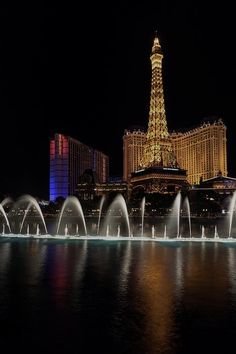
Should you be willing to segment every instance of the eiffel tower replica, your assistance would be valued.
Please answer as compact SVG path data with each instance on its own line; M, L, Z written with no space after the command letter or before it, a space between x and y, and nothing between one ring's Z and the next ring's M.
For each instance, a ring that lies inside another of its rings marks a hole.
M132 173L131 180L131 189L139 188L143 189L145 193L174 193L188 186L186 171L180 168L177 162L173 151L171 139L170 139L168 130L165 109L162 76L162 64L163 54L157 35L155 35L150 58L152 67L151 93L148 128L143 156L140 163L140 169Z

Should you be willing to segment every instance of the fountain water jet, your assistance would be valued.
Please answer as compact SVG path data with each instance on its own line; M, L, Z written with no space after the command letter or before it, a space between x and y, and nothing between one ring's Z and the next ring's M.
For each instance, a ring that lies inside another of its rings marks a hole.
M58 224L57 229L57 236L59 233L59 231L63 214L64 214L65 208L70 204L72 204L76 209L78 213L78 216L81 217L83 224L85 235L87 235L87 230L84 215L81 205L79 201L76 197L72 196L68 196L64 202L60 212Z
M176 233L176 237L178 238L180 233L180 214L181 198L181 194L182 193L178 192L172 205L172 208L171 213L169 218L170 222L168 226L171 226L175 228L174 233Z
M29 195L25 195L21 197L19 201L22 202L27 201L28 203L27 207L24 214L23 219L21 224L19 233L21 233L26 217L28 212L32 206L34 206L38 213L43 223L46 235L48 233L46 225L42 212L36 199Z
M128 231L128 235L130 238L131 234L130 225L128 213L127 208L127 206L124 198L123 195L119 194L118 194L113 201L109 207L109 209L106 217L104 221L104 226L106 231L108 225L112 225L112 217L111 212L117 211L121 212L120 216L123 216L125 220Z
M11 231L11 229L8 218L5 211L3 207L4 204L0 204L0 212L3 216L5 220L9 230L10 233ZM5 224L4 227L5 229Z
M205 229L204 225L202 225L201 230L202 230L201 237L203 239L205 239L206 238L205 233Z
M183 209L186 209L187 213L188 220L189 226L189 237L191 238L192 231L191 230L191 218L190 205L188 196L186 196L183 203Z
M166 225L164 227L164 233L163 236L165 240L167 238Z
M118 225L117 230L117 237L120 237L120 225Z
M76 224L76 228L75 233L77 235L79 235L78 226L78 224Z
M36 234L37 236L40 235L40 231L39 224L37 224L36 230Z
M99 233L100 224L101 214L102 210L105 199L105 196L103 195L100 202L99 211L98 223L97 228L97 236Z
M156 226L152 225L152 238L156 237L155 236L155 227Z
M145 197L142 198L141 207L141 235L143 238L144 228L144 221L145 205Z
M217 232L217 227L215 224L214 238L217 239L219 238L218 231Z
M234 211L235 207L236 199L236 191L234 191L233 196L231 198L229 210L229 231L228 235L229 239L231 237L232 225Z
M13 199L9 197L7 197L3 199L0 204L3 206L9 204L13 203Z

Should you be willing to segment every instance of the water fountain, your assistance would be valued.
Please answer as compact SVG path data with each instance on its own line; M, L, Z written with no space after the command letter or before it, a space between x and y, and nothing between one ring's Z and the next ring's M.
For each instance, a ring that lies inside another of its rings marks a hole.
M21 197L18 202L19 204L23 203L27 203L27 207L26 207L22 222L21 223L20 229L19 233L21 234L27 215L31 208L34 207L34 209L38 214L43 224L46 235L48 233L47 228L44 217L37 201L36 200L36 199L29 195L25 195Z
M171 212L169 217L168 226L169 230L168 234L175 235L176 238L179 238L180 232L180 216L181 208L180 210L181 204L181 194L179 191L176 196L172 205Z
M163 238L166 239L167 238L166 225L164 227L164 231Z
M3 207L8 204L12 204L13 203L13 199L9 197L7 197L3 199L0 204L3 206L1 207Z
M143 237L144 229L144 222L145 206L145 197L142 198L141 207L141 237Z
M152 238L156 237L155 236L155 227L156 226L152 225Z
M120 237L120 225L118 225L117 230L117 237Z
M215 225L214 234L214 239L218 239L219 237L217 229L217 225Z
M78 232L79 228L77 223L76 226L75 235L79 236L77 235L79 235L79 230Z
M102 210L105 199L105 196L103 195L100 202L99 210L99 214L97 228L97 235L99 234L100 224Z
M105 229L107 234L107 226L110 225L115 226L116 221L117 217L120 225L120 219L124 221L126 228L128 232L128 236L132 235L131 234L130 225L127 207L124 197L120 194L118 194L114 199L109 208L103 224L103 229ZM109 232L111 232L111 229L109 229Z
M36 235L39 236L40 235L40 231L39 224L37 224L36 231Z
M234 191L233 196L231 198L229 210L229 227L228 238L231 238L232 225L234 212L235 212L236 196L236 191Z
M186 210L188 219L189 231L189 237L191 238L192 233L191 226L191 218L190 205L188 196L186 196L183 203L183 210Z
M73 208L74 206L76 213L77 211L77 217L78 217L80 221L82 221L85 234L86 236L87 234L87 229L86 225L83 211L81 205L79 201L76 197L72 196L68 196L64 202L60 212L59 219L58 223L57 228L56 234L59 235L59 232L61 224L62 218L65 212L67 207L71 206Z
M144 236L144 219L146 202L145 197L141 200L141 233L137 235L136 231L137 229L134 222L130 225L130 218L125 200L121 194L117 195L111 203L105 216L100 231L101 216L105 199L101 197L98 220L96 223L92 219L88 233L84 214L79 200L73 196L66 198L60 210L56 225L56 231L54 235L47 234L47 227L40 206L34 198L28 195L23 196L14 204L12 209L7 213L3 206L13 202L8 199L4 199L0 204L0 224L1 236L10 237L17 237L58 238L102 239L111 240L131 238L133 240L153 240L157 243L167 239L170 242L176 240L182 241L229 242L236 242L236 238L232 237L233 223L236 201L236 191L232 196L230 201L229 212L224 218L223 222L228 221L228 238L223 232L221 220L218 221L218 225L214 224L214 233L209 237L205 235L205 226L201 225L198 233L196 237L192 237L192 231L190 207L188 198L185 198L181 206L182 195L177 193L167 216L163 216L153 219L147 218L147 223L149 223L151 230L151 235ZM163 235L158 236L157 229L162 229L163 226ZM219 238L218 227L219 226L223 236ZM40 217L40 223L36 222L35 217ZM96 237L91 235L91 231L95 230ZM207 226L211 227L206 219ZM193 222L197 221L192 218ZM17 233L19 224L19 232Z
M201 239L205 239L206 238L205 233L205 228L203 224L201 227Z
M0 206L0 214L2 214L5 220L7 227L8 225L9 232L11 232L11 229L8 218L5 211L3 207L4 204L1 203ZM5 232L5 223L3 224L4 226L4 234ZM6 200L5 198L4 200Z

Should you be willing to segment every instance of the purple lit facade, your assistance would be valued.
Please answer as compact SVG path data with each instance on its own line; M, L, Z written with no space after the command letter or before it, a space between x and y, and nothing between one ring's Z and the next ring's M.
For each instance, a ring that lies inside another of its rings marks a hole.
M84 144L68 136L60 134L56 134L50 141L50 200L53 201L60 196L65 198L69 195L75 195L78 184L79 178L86 169L92 169L99 182L104 183L108 180L109 174L109 159L107 155Z

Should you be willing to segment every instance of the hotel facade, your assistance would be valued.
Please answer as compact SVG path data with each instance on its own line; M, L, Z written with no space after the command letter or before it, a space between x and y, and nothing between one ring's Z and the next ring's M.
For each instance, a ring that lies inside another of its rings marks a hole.
M174 152L179 165L183 169L187 170L187 177L188 181L191 185L198 184L201 180L205 180L217 176L220 171L224 177L228 175L227 166L227 137L226 135L227 129L221 118L211 121L207 121L195 128L184 132L173 132L169 134L172 142ZM139 170L146 138L146 134L142 131L133 131L125 130L123 138L123 160L124 170L123 177L125 181L129 181L132 172Z
M91 169L99 182L103 183L107 182L109 175L109 159L107 155L86 145L71 137L60 134L55 134L53 138L50 139L50 200L55 201L56 198L60 196L65 198L70 195L76 195L79 179L86 169Z
M140 167L140 162L143 156L144 148L144 146L146 142L146 134L144 130L139 128L138 129L134 128L135 129L126 129L123 136L123 180L127 182L128 181L129 181L131 177L131 173L139 169Z
M227 148L226 127L221 118L211 122L206 122L198 127L185 132L172 132L171 137L173 147L179 166L187 170L187 175L188 181L191 185L198 184L201 180L205 180L217 176L220 171L223 176L227 176Z

